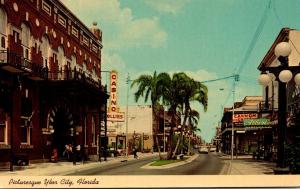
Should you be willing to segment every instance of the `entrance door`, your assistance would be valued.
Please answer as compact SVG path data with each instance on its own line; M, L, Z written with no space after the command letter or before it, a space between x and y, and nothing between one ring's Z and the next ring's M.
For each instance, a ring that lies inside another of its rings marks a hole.
M63 110L58 110L54 118L54 122L53 144L56 149L57 147L58 153L58 158L62 159L67 157L63 157L63 153L65 149L65 145L68 144L72 144L72 139L70 129L71 128L70 123L67 116Z

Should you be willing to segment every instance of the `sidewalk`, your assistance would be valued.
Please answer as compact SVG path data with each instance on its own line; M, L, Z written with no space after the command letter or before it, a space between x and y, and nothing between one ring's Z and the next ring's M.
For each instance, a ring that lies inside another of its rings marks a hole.
M226 175L270 175L274 174L273 169L275 168L276 164L275 162L266 161L262 160L254 160L251 155L239 155L238 157L234 156L232 161L231 162L231 157L230 155L222 154L217 154L220 158L221 159L225 161L225 165L221 173L221 174Z
M111 164L122 162L130 161L134 160L133 155L129 155L128 157L121 156L117 157L109 157L108 156L107 161L103 161L103 157L101 161L102 162L96 161L89 161L82 163L83 162L78 162L74 166L72 162L64 162L50 163L52 162L40 163L31 164L28 166L23 166L22 169L16 170L12 172L9 171L9 168L0 170L0 176L11 176L15 175L30 176L56 176L70 174L76 172L80 170L80 171ZM147 157L151 157L158 156L158 153L138 153L139 158L142 159Z

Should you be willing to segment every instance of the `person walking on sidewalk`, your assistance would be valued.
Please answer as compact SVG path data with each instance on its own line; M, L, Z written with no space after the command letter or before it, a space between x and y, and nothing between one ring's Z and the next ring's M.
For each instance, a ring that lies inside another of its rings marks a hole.
M135 159L138 159L137 152L137 151L136 147L133 147L133 154Z

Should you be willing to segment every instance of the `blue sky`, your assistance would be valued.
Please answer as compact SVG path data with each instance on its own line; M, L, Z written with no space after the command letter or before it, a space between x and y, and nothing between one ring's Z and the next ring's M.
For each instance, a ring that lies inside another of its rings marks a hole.
M102 70L116 69L120 74L119 87L119 105L126 105L126 74L130 74L132 80L143 74L153 74L154 71L171 73L183 71L195 79L204 81L233 75L238 68L240 68L240 79L236 88L236 101L240 101L247 95L261 95L261 88L257 83L258 72L257 67L276 37L282 27L289 27L295 29L300 29L300 0L163 0L60 0L88 26L91 26L92 22L96 20L103 33L103 43L104 47L102 53L103 61ZM199 127L202 131L201 136L208 141L214 136L216 126L221 118L221 107L232 106L233 99L231 95L233 79L222 80L222 81L206 83L209 90L209 104L207 112L203 112L202 107L198 105L193 106L201 112ZM129 104L134 105L133 95L130 95ZM133 94L134 88L129 92ZM143 104L142 100L137 104ZM107 77L104 75L104 82Z

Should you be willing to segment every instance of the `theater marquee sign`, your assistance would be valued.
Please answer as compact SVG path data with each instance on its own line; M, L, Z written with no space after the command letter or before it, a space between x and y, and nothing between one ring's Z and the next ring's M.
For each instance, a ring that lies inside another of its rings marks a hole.
M115 71L111 71L110 74L110 99L108 111L107 115L107 119L108 121L119 122L124 122L125 120L125 113L123 112L119 112L119 109L117 103L117 87L118 73Z

